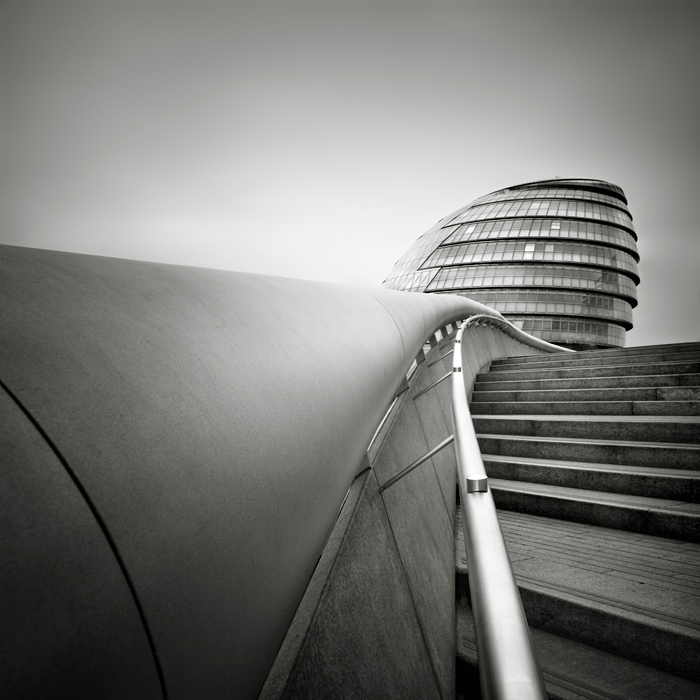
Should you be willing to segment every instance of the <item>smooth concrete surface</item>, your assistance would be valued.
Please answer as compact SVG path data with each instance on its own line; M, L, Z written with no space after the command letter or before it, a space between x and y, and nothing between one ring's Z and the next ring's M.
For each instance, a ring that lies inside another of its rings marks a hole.
M0 492L3 501L0 510L0 558L3 567L0 573L0 697L10 700L48 698L141 698L148 700L163 698L154 657L131 592L111 544L73 480L32 423L1 387L0 392Z
M455 508L455 482L456 466L453 445L448 446L382 491L382 498L439 688L441 699L454 698L454 576L452 567L453 515ZM451 356L445 357L448 340L443 338L428 354L425 361L410 378L408 389L395 406L396 415L390 417L388 430L377 438L375 449L371 454L371 462L381 486L407 466L436 446L449 435L445 413L449 408L449 393L443 392L447 383L443 382L414 397L444 374L444 364ZM424 411L426 404L433 410Z
M429 445L423 432L420 428L420 421L416 407L413 401L408 397L402 406L391 426L391 429L385 439L382 448L372 462L372 466L376 473L378 482L382 486L406 467L421 457L433 448L437 443Z
M432 465L426 463L383 491L382 495L393 534L413 598L416 610L440 687L441 697L446 700L454 696L454 583L452 551L453 526L444 503L443 496Z
M257 697L312 574L349 486L362 467L369 441L427 338L440 326L489 309L461 297L364 290L304 281L2 246L0 250L0 378L59 450L119 556L143 613L142 626L151 636L168 698ZM4 586L14 590L22 585L20 563L32 544L33 523L19 528L0 570ZM75 657L63 654L51 627L27 627L25 645L42 649L64 666L55 673L78 674ZM64 585L100 587L102 568L93 573L75 568ZM81 645L101 648L104 626L85 626ZM152 672L153 652L134 643L132 650ZM121 683L128 684L140 676L125 662ZM68 496L56 489L52 508L57 510ZM116 616L126 625L131 613ZM108 672L103 682L116 687ZM53 584L45 577L46 596Z
M368 469L355 480L334 529L260 695L260 700L291 698L435 698L441 698L412 597L374 474Z

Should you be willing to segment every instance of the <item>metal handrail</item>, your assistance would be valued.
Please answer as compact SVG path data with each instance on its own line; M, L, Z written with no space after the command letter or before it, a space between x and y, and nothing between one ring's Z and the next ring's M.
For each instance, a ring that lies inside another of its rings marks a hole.
M475 321L484 320L473 317L461 325L454 342L452 389L452 406L455 446L472 605L475 623L481 692L484 700L546 700L547 696L541 672L533 650L528 625L508 556L468 406L465 385L463 380L461 344L464 329ZM501 320L486 316L485 319Z
M467 326L475 325L493 326L498 328L502 331L516 340L530 347L552 353L557 352L576 352L573 350L556 345L535 337L527 333L516 326L505 318L482 314L478 314L471 317L465 322Z

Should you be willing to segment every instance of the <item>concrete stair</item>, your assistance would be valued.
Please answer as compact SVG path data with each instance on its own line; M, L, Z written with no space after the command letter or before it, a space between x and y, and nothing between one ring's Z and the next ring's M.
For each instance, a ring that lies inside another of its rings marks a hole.
M700 698L700 343L517 358L493 362L489 372L477 377L471 409L493 495L550 697L566 699L581 698ZM458 523L456 549L458 650L458 697L478 698L477 658L461 527Z

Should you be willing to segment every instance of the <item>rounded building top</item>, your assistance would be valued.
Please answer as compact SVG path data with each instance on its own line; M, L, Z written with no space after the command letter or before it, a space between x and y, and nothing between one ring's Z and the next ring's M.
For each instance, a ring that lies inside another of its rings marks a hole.
M618 186L602 180L577 178L555 178L551 179L528 182L513 186L496 192L512 191L524 189L557 188L578 189L610 195L620 200L626 205L628 203L623 190Z
M577 178L556 178L524 183L491 192L445 217L415 242L397 262L384 283L385 287L409 291L460 294L494 307L532 334L554 342L580 346L596 345L605 347L624 345L624 331L632 327L632 307L636 305L637 263L639 259L636 243L637 237L623 190L616 185L601 180Z

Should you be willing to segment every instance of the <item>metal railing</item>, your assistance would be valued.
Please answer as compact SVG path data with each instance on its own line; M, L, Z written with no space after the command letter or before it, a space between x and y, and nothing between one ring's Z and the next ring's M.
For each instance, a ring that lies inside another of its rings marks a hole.
M466 320L462 327L466 326L477 325L492 326L498 328L507 335L511 336L516 340L530 347L552 353L555 352L576 352L573 350L558 346L531 335L522 330L506 319L484 314L480 314L472 316Z
M546 700L547 696L541 672L534 653L527 622L500 527L468 406L465 384L463 380L461 343L464 329L469 325L481 323L497 326L515 337L521 334L526 337L528 345L537 347L541 343L547 346L539 348L551 352L560 352L564 349L531 337L506 321L490 316L473 317L463 323L457 333L453 357L452 398L453 427L471 597L475 623L480 681L482 696L485 700Z

